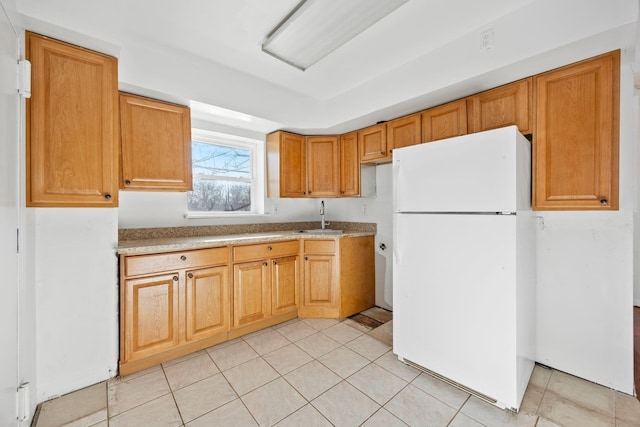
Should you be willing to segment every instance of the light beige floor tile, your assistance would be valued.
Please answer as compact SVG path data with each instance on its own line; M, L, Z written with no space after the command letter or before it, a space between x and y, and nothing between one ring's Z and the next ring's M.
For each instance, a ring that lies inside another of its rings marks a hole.
M622 420L616 420L616 427L640 427L640 422L635 422L637 421L631 422L630 422Z
M277 324L272 327L277 330L287 326L295 324L301 322L301 319L297 318L296 318Z
M296 342L295 345L303 350L314 358L317 358L335 349L341 345L338 342L319 332Z
M158 371L162 371L162 365L158 364L140 371L124 376L115 377L108 380L109 384L114 384L123 381L127 381Z
M200 350L172 360L167 361L162 363L162 366L165 368L169 366L177 364L193 358L207 353L206 352L205 350Z
M108 403L109 417L111 417L167 394L170 393L170 388L163 371L161 370L154 370L145 375L132 378L124 377L118 381L108 382Z
M108 422L106 419L102 421L95 424L90 425L89 427L108 427Z
M339 343L344 344L355 339L364 333L348 325L343 322L341 322L322 331L322 333L326 335Z
M307 427L332 427L332 424L325 418L311 405L307 404L300 409L275 425L278 427L298 427L302 426Z
M245 427L254 427L258 425L240 399L237 399L192 421L185 425L187 427L203 427L222 426Z
M230 346L238 343L244 341L242 337L239 337L234 339L220 343L210 347L206 348L205 351L210 352L215 351L215 350Z
M375 360L383 355L391 349L391 347L378 340L367 335L361 335L361 336L347 343L346 346L368 359L372 361Z
M447 427L484 427L484 425L472 419L461 413L458 413Z
M175 391L208 377L212 376L220 372L207 353L203 353L195 357L188 359L176 364L173 364L164 368L165 374L172 390Z
M342 346L318 358L319 361L341 377L345 379L364 367L370 362L367 359L348 348Z
M234 400L238 397L223 375L219 373L215 375L202 380L174 392L175 401L185 423L197 418L225 404Z
M553 370L547 386L547 391L550 391L563 398L571 401L578 405L601 413L606 416L615 416L615 392L607 388L559 371Z
M335 325L340 322L336 319L312 318L304 318L300 320L313 328L318 331L320 331Z
M346 380L382 406L409 383L392 374L380 367L374 364L369 364Z
M550 378L553 371L552 369L544 367L540 365L536 364L531 375L529 382L534 384L545 389L548 383Z
M245 342L241 340L232 345L220 348L214 347L206 350L207 351L220 370L223 371L255 358L259 357L258 353Z
M407 425L402 421L389 412L383 408L381 408L369 418L366 422L362 424L362 427L406 427Z
M177 427L182 425L182 421L174 401L173 396L169 394L158 398L109 419L109 427L138 427L143 426L166 427Z
M272 330L268 332L257 336L255 336L245 340L258 354L263 355L290 344L290 341L285 338L285 337L275 330Z
M293 344L290 344L267 354L263 358L277 371L282 375L292 371L311 361L313 359L308 354Z
M342 321L344 324L354 328L358 330L363 333L367 333L371 331L373 328L372 326L368 326L360 323L352 319L347 318Z
M341 378L319 362L315 360L283 376L290 384L308 400L312 400L332 387L340 382Z
M455 387L437 379L425 373L421 373L411 384L458 411L470 396L469 394Z
M389 311L376 306L366 310L361 313L362 314L378 321L384 323L391 321L393 317L393 312Z
M544 388L537 385L532 382L529 382L522 401L519 411L533 415L537 415L539 407L541 402L544 394Z
M345 426L343 427L357 426L361 424L380 408L380 406L364 394L351 385L344 381L337 385L321 395L312 401L312 405L332 423L337 426Z
M276 330L290 341L294 342L304 338L313 334L317 331L310 326L303 322L296 322L298 323L291 324L278 329Z
M537 416L526 414L522 412L516 413L507 410L503 410L497 407L472 396L467 401L463 406L460 411L467 416L487 426L506 426L531 427L536 425Z
M297 391L282 378L279 378L243 396L242 399L248 409L260 425L269 426L273 425L291 414L308 403Z
M562 426L544 418L540 417L539 417L537 422L536 427L565 427L567 426Z
M368 335L381 341L391 347L393 346L393 322L391 321L378 327L371 330Z
M39 427L56 427L67 423L75 425L87 426L107 419L107 385L105 381L91 386L43 403L41 407L37 425Z
M431 426L436 427L440 426L444 427L452 420L457 411L410 384L402 390L385 405L384 408L406 423L412 426Z
M615 426L615 417L605 415L598 411L588 408L555 393L547 389L544 395L538 411L538 415L561 425L579 425L583 427ZM581 400L585 400L583 395Z
M223 373L227 380L238 394L241 396L279 377L279 374L261 358L251 360L227 370Z
M261 329L249 334L245 335L244 334L241 338L244 340L246 340L265 333L275 330L274 327L269 327L267 328Z
M617 420L631 424L636 423L640 427L640 401L635 397L620 392L616 392L616 406L615 415Z
M405 364L405 363L399 361L397 356L390 351L374 361L374 363L401 378L409 382L416 378L421 372L417 369Z

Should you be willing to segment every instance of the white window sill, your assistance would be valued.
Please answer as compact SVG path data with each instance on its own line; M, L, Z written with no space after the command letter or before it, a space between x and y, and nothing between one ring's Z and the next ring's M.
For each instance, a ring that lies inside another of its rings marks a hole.
M195 219L218 218L234 218L257 217L261 217L270 216L272 213L256 213L252 212L244 213L235 212L231 213L215 212L188 212L184 214L184 219Z

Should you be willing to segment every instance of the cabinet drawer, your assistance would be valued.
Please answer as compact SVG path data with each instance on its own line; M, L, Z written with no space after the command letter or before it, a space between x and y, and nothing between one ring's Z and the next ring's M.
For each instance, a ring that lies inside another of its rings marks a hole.
M304 240L304 254L335 254L335 240Z
M207 249L148 255L131 256L125 258L125 276L134 276L152 273L216 265L228 263L228 248L225 247Z
M236 246L233 247L233 254L234 262L240 262L252 260L277 257L289 255L294 255L299 253L299 242L296 240L292 241L270 243Z

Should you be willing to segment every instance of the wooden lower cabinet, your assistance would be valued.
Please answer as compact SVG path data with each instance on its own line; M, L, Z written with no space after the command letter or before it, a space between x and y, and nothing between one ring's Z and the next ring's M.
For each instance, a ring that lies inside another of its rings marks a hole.
M298 303L299 271L299 258L296 254L295 256L284 257L272 260L271 277L272 290L271 305L272 314L275 315L292 312L297 312Z
M373 236L364 236L360 237L349 237L321 240L303 240L304 259L303 264L303 281L301 302L298 311L299 317L315 317L344 318L372 307L375 303L375 285Z
M264 319L270 315L270 288L269 265L267 259L253 262L242 263L234 265L234 272L233 327L243 326Z
M216 248L158 254L129 256L121 255L120 324L120 375L126 375L227 340L229 325L229 271L228 267L229 247Z

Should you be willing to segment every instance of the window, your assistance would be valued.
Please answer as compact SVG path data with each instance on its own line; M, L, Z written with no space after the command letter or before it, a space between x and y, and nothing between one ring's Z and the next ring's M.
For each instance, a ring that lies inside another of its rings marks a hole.
M212 214L229 215L237 215L263 213L263 179L258 178L263 176L264 145L260 141L212 132L197 130L192 131L192 156L193 190L187 194L189 217L208 216Z

